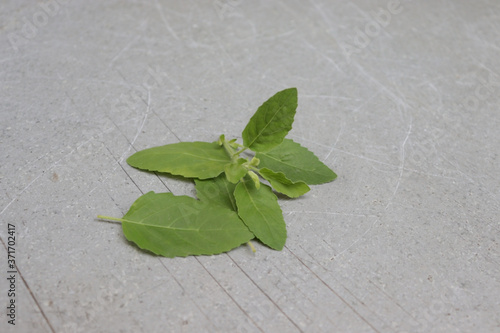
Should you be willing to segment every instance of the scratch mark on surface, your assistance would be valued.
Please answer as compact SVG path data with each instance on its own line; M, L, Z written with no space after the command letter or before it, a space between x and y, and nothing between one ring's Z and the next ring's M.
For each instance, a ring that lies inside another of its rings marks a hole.
M223 44L221 42L219 38L217 38L211 31L211 35L215 38L217 44L222 51L229 60L231 63L233 67L237 67L236 63L227 51Z
M393 199L396 195L400 185L404 171L405 165L406 156L405 155L405 147L408 140L411 134L412 128L412 120L410 117L410 122L408 130L405 138L402 144L401 161L401 163L399 169L399 175L397 183L392 195L392 196L389 201L385 208L385 210L387 210L391 204Z
M329 290L356 315L371 328L376 332L380 332L369 322L363 315L357 311L353 305L352 305L325 281L310 267L298 256L286 246L285 247L303 266L309 271Z
M353 242L348 246L338 253L329 259L332 260L341 255L347 251L355 245L362 239L364 238L364 236L368 234L368 232L372 230L372 229L378 221L380 221L379 217L378 219L375 220L366 231Z
M372 162L379 164L396 168L399 166L395 165L367 157L366 156L354 153L341 149L339 149L334 147L333 146L332 151L335 150L339 152L359 158L367 161Z
M336 96L328 95L322 94L324 95L308 94L301 94L301 99L308 98L316 99L321 98L327 99L344 100L349 100L347 101L354 100L354 99L354 98L346 96ZM362 100L360 97L359 99L355 99L356 101L358 101Z
M283 278L287 280L297 291L296 293L300 293L300 296L306 300L315 308L314 312L317 314L319 312L323 314L326 319L331 325L335 324L329 316L324 312L324 308L319 306L310 298L308 292L304 293L303 289L300 287L300 283L297 283L295 279L289 278L289 274L281 269L279 265L274 265L275 269L283 276ZM307 312L308 311L300 311L304 316L309 319L311 318ZM285 246L288 251L293 255L291 250ZM305 332L302 329L301 332Z
M119 166L131 180L139 190L142 194L143 192L124 168L122 165L123 161L133 147L133 145L141 133L150 112L151 96L150 90L148 88L148 94L147 107L142 120L139 126L133 139L129 143L128 147L121 155L118 160L115 160L117 164L112 170L112 174ZM89 195L96 190L98 186L93 187L86 195ZM100 183L106 182L109 177L110 176L106 176ZM112 153L107 146L106 148L112 157ZM115 124L116 128L120 128Z
M301 211L295 210L288 211L284 210L283 209L283 213L288 214L302 213L311 214L316 214L337 215L343 216L364 217L377 217L377 215L371 214L352 213L338 212L333 212L317 211L299 210Z
M128 148L121 156L118 162L118 163L122 164L124 157L125 159L125 155L129 153L133 146L133 145L139 136L143 129L146 121L148 117L150 111L151 95L149 88L148 91L148 96L146 112L145 112L141 123L137 130L137 131L133 139L130 143Z
M74 153L76 151L80 148L93 140L97 139L94 135L87 140L82 143L75 148L74 148L69 152L45 169L14 197L0 212L0 216L6 211L13 202L20 198L23 193L29 188L40 178L45 174L45 172L49 171L55 167L63 160Z
M329 157L335 148L342 134L344 127L343 123L341 123L340 129L336 139L332 146L330 150L327 154L323 159L322 161L324 162L324 161L328 160Z
M110 62L108 66L108 68L111 68L116 60L125 52L142 36L137 36L125 46Z
M159 1L157 0L156 1L156 5L161 17L162 21L163 21L166 28L173 37L177 40L179 40L179 38L173 29L170 25L164 14L163 8Z
M381 88L382 91L386 92L389 97L390 97L399 104L403 105L407 105L400 97L395 94L384 85L367 72L359 63L355 62L354 63L356 68L358 69L362 76L371 81L376 85Z
M261 286L260 287L245 270L241 268L241 267L227 252L226 254L241 271L249 280L266 298L285 316L291 324L295 326L300 332L303 332L300 327L291 317L287 315L281 307L263 290Z
M43 175L43 172L34 179L23 189L6 205L0 213L0 216L7 210L9 206L23 194L31 185Z
M310 0L308 1L312 4L314 8L318 13L321 17L324 23L331 29L331 25L330 23L332 20L327 17L324 10L314 1L313 0Z
M158 259L163 267L170 275L180 288L182 291L182 295L186 294L189 299L194 305L203 315L210 324L213 325L212 321L211 321L209 316L201 309L198 303L191 297L189 293L186 292L186 290L181 283L176 277L168 268L163 261L162 258L158 258Z
M29 294L33 300L40 313L44 319L49 328L51 332L55 333L56 332L44 311L37 299L26 280L24 276L19 268L17 263L14 263L17 272L18 272L19 276L21 279ZM8 248L4 241L2 237L0 237L0 241L4 247L7 252Z
M264 332L262 329L249 314L234 298L224 287L221 283L203 264L200 260L199 258L195 258L196 260L207 273L219 287L231 300L240 310L252 323L259 331Z
M345 73L334 60L333 58L329 56L325 53L321 51L316 47L308 42L307 40L303 40L303 44L305 45L311 50L317 53L318 54L335 67L336 70L342 73Z

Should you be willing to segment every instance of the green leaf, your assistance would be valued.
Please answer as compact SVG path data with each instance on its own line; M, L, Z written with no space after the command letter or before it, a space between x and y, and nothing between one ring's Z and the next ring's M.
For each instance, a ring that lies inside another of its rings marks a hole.
M255 183L247 177L236 185L234 194L238 210L238 214L250 230L263 243L276 250L281 250L286 242L286 225L282 215L281 209L277 201L277 198L269 186L262 184L258 190L255 186Z
M276 172L282 172L287 178L293 182L302 181L311 185L325 183L334 180L337 176L334 172L319 160L314 154L304 147L290 139L284 139L283 143L268 152L262 153L257 153L256 157L260 159L259 167L267 168Z
M291 198L295 198L300 196L306 193L310 190L309 186L304 182L300 181L296 182L293 182L286 177L282 172L275 172L267 168L261 168L259 171L260 175L265 179L269 181L271 185L276 191L286 195Z
M237 208L234 196L234 190L236 186L235 184L231 183L227 180L226 176L222 174L217 177L213 179L201 180L195 179L195 184L197 196L202 202L204 202L222 206L234 211L237 211Z
M211 255L228 251L248 241L254 237L235 212L218 205L209 205L187 196L175 196L170 193L159 193L149 192L136 200L124 217L120 219L125 237L136 244L141 248L166 257L170 257L194 255Z
M190 178L195 178L204 179L216 177L224 171L225 165L231 162L231 159L226 152L225 149L216 143L200 142L181 142L152 148L140 151L134 154L127 159L127 163L132 166L140 169L152 171L165 172Z
M248 170L242 165L248 160L244 159L244 158L240 158L236 161L226 165L224 170L227 178L230 182L236 184L241 178L245 176Z
M280 144L292 127L297 106L297 88L289 88L277 93L261 105L249 121L242 134L244 146L256 152L265 152Z

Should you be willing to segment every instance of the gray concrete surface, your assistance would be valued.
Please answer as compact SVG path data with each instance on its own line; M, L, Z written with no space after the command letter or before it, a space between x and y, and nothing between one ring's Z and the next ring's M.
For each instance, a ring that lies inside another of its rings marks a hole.
M16 326L9 325L5 313L0 318L0 332L500 332L499 164L500 2L493 0L467 1L260 1L225 0L193 1L100 1L60 0L26 1L2 0L0 15L0 158L0 302L3 314L9 303L8 224L15 225L16 295ZM215 140L221 133L237 138L255 109L276 91L294 86L299 90L299 107L291 137L309 148L340 175L335 182L315 187L298 200L281 200L289 236L285 249L279 253L256 243L257 253L244 246L224 255L173 259L159 258L139 250L125 240L119 224L97 221L97 213L120 217L140 194L150 190L195 195L192 184L164 176L156 177L131 168L123 161L133 152L151 146L182 141Z

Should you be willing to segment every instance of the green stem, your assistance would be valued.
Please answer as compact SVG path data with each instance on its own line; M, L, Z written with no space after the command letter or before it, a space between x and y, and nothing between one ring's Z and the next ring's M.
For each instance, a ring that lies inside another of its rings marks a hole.
M243 147L242 149L234 153L235 155L239 156L240 154L241 153L249 148L247 147Z
M99 219L108 220L120 222L123 222L123 220L118 218L106 216L100 215L98 215L97 218Z
M233 161L235 161L237 156L236 154L235 156L235 152L234 150L224 138L222 141L222 144L226 151Z
M250 168L248 169L254 171L260 175L260 169L254 166L249 166L251 165L247 166Z
M254 246L251 242L252 241L248 241L247 243L251 249L254 254L256 252L256 248Z

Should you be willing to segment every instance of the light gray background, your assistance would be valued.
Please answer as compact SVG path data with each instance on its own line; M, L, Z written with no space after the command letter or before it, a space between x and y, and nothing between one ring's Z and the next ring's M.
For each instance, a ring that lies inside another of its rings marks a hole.
M253 1L233 0L201 1L36 1L2 0L0 18L0 162L0 259L0 306L7 305L7 223L15 224L17 233L16 257L19 273L17 284L17 325L11 327L2 313L1 332L500 332L499 170L500 2L493 0L467 1L307 1ZM119 224L97 221L96 214L121 217L137 197L150 190L195 195L192 183L135 171L124 162L127 156L143 148L182 141L216 140L219 134L237 138L256 108L275 92L295 85L299 90L299 107L290 137L308 147L340 176L333 183L317 186L299 200L280 200L289 232L285 249L279 253L257 243L254 255L246 245L223 255L171 259L155 257L125 241Z

